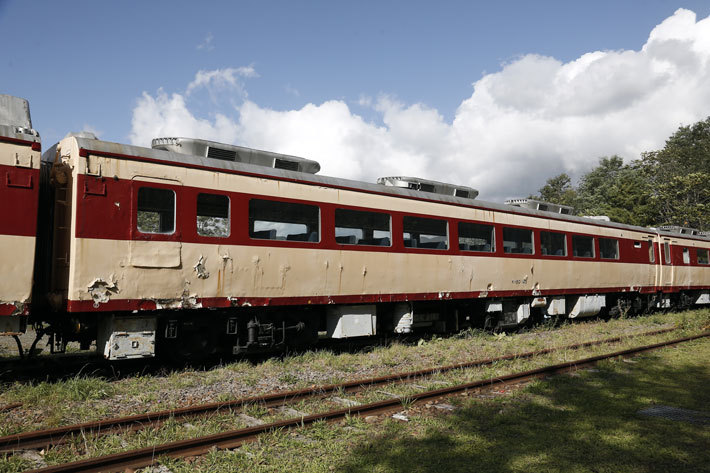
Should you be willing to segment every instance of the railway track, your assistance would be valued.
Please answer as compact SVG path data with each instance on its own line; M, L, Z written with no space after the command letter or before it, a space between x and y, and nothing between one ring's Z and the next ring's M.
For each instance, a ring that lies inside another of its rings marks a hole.
M171 418L200 415L257 403L266 406L281 406L300 399L344 392L352 393L382 384L412 381L428 375L458 369L485 365L507 360L527 358L557 351L618 342L625 339L669 333L675 329L665 329L655 331L582 343L561 347L508 355L424 370L415 371L304 390L278 393L270 395L240 399L228 402L207 404L180 409L100 421L9 436L0 439L0 445L5 452L47 447L70 440L73 435L90 431L104 433L149 427ZM331 420L341 418L346 415L369 415L402 407L402 398L394 398L372 404L356 405L326 413L307 415L296 418L200 438L187 440L150 448L154 454L153 459L160 455L169 455L179 457L198 455L213 446L220 448L231 448L247 442L262 433L275 429L291 428L297 425L306 425L319 420ZM704 334L699 336L686 338L553 366L527 372L414 394L407 397L408 402L416 402L443 397L462 391L490 386L501 383L516 383L583 366L606 358L628 355L709 335ZM107 456L106 460L92 459L46 468L38 471L103 471L132 467L145 466L145 451L141 455L135 451ZM119 462L115 467L110 465L114 460Z
M353 406L347 408L294 418L248 428L234 430L150 447L33 470L32 473L121 471L128 469L145 467L154 463L159 457L166 456L176 458L201 455L214 448L221 449L234 448L255 440L259 435L277 430L305 427L319 421L334 421L350 416L373 415L392 412L402 408L402 401L399 397L373 403ZM467 391L503 384L520 383L553 375L572 371L591 366L602 360L634 355L710 336L710 332L673 340L558 364L490 379L482 380L418 393L408 396L408 402L414 404L443 398Z
M190 417L209 414L241 408L250 405L258 405L266 407L278 407L304 399L328 396L335 393L354 393L374 387L400 382L408 382L431 375L455 370L489 365L498 362L530 358L563 350L574 350L587 347L615 343L632 338L652 336L672 332L676 328L668 328L643 333L586 342L558 347L512 354L437 367L327 385L323 385L308 389L296 390L243 398L230 401L202 404L188 407L95 421L11 435L0 438L0 453L32 449L40 449L68 442L73 436L91 433L109 434L126 430L137 430L155 426L169 419Z

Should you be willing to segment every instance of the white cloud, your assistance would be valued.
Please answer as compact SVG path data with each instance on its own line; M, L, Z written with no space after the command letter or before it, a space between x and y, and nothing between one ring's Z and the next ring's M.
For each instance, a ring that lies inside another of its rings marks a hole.
M88 124L84 124L83 128L82 126L82 131L87 132L94 134L97 138L101 139L102 134L103 136L103 131L101 131L96 128L92 125Z
M252 78L258 76L253 66L246 66L248 67L231 68L212 70L209 71L201 70L197 73L194 80L188 84L185 94L189 95L196 90L201 88L216 89L233 89L243 93L243 89L242 78Z
M214 37L212 33L208 32L206 36L202 42L197 46L196 45L196 49L201 50L210 51L214 50L214 45L212 44Z
M297 110L275 111L247 100L241 79L257 75L252 67L198 72L185 93L168 95L160 89L154 96L144 92L134 109L131 142L148 146L152 137L170 135L194 136L307 157L321 162L323 174L372 181L380 175L412 175L468 185L481 189L481 198L494 201L535 192L547 178L564 171L576 175L595 165L599 157L616 153L633 160L642 152L662 147L666 138L682 124L690 124L710 115L710 17L697 22L694 12L681 9L652 30L641 51L592 51L566 64L552 57L528 54L501 66L499 71L485 75L473 84L473 94L462 101L452 122L446 122L438 111L422 104L405 105L385 95L375 99L362 95L355 103L368 108L381 117L382 126L362 119L342 99L307 105ZM213 115L210 119L198 118L186 102L187 95L202 87L239 97L233 112Z

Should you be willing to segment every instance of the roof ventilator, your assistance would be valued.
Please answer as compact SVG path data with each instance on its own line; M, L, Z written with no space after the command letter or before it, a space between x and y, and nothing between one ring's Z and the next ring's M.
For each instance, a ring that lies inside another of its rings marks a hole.
M506 199L505 204L535 210L569 215L573 213L573 207L557 204L545 202L527 198Z
M225 161L235 162L286 170L315 174L320 170L320 164L315 161L303 158L233 145L192 138L170 137L152 139L152 148L155 149Z
M469 187L461 186L435 181L423 179L415 177L396 176L378 178L376 182L381 185L415 190L419 191L470 199L475 199L479 193L476 189Z
M707 233L708 232L702 232L697 229L692 228L673 225L664 225L659 228L667 232L686 235L691 235L706 236L702 234Z

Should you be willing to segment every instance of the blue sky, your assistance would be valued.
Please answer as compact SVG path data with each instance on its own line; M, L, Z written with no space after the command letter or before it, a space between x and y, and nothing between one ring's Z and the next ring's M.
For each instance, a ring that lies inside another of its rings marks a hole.
M488 134L484 124L466 126L461 112L468 104L476 111L468 123L490 120L479 100L471 102L474 86L493 91L508 87L542 92L530 97L513 98L504 106L524 109L544 95L545 83L559 81L539 72L569 65L591 52L641 52L652 31L682 7L696 13L696 23L710 15L710 1L568 1L428 2L418 1L298 2L294 1L176 2L18 1L0 0L0 36L5 47L0 66L0 92L29 99L34 126L42 135L46 148L69 132L89 128L105 140L148 144L141 130L178 134L204 132L208 137L325 160L324 173L371 180L372 162L350 162L365 154L378 154L385 164L381 170L396 174L427 173L424 177L455 180L487 190L483 198L500 199L515 192L494 189L511 170L504 167L482 180L475 179L476 168L465 162L470 153L479 153L477 165L508 158L512 166L553 154L541 172L521 174L514 179L521 195L538 189L546 177L565 171L578 174L593 165L600 155L618 153L632 160L644 146L658 146L678 126L710 115L710 108L703 106L653 127L624 144L622 136L611 140L610 148L553 149L528 136L527 153L511 149L500 157L491 149L465 145L466 135ZM501 133L501 141L524 135L540 123L509 121L510 136L501 131L506 125L495 120L490 133ZM590 119L602 105L591 103L574 112L575 119ZM615 103L638 103L633 91L621 90L610 98ZM449 140L452 129L463 143L454 149L440 147L435 141ZM625 74L624 54L617 54L613 74ZM203 83L196 82L199 72L222 71ZM538 106L531 116L559 113ZM607 121L620 111L613 107L598 120ZM309 125L320 129L312 134L297 127ZM451 170L442 171L436 160L441 158ZM248 117L259 123L258 129L249 128ZM631 57L631 78L639 61ZM653 82L645 98L658 93ZM703 75L697 72L684 76L688 81ZM573 131L562 126L560 132L572 137ZM545 130L543 142L555 141ZM682 56L684 48L667 53ZM406 130L420 130L411 137ZM496 82L498 75L510 78ZM665 90L669 97L678 91Z

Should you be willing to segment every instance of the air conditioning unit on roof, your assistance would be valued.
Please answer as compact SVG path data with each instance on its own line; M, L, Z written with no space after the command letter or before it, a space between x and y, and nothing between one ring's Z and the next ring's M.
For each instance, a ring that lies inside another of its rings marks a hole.
M474 188L435 181L423 179L415 177L399 176L393 176L389 177L381 177L376 180L377 184L414 190L469 199L474 199L478 196L479 192Z
M525 198L517 198L515 199L509 199L505 201L505 204L515 206L536 210L562 214L573 214L573 207L557 204L539 201L537 200Z
M702 235L703 232L700 232L699 230L692 228L673 225L665 225L660 227L660 229L668 232L681 234L688 235Z
M266 151L259 150L205 140L189 138L170 137L152 139L152 148L184 154L198 156L223 161L236 162L287 170L315 174L320 170L320 164L315 161L303 158Z

